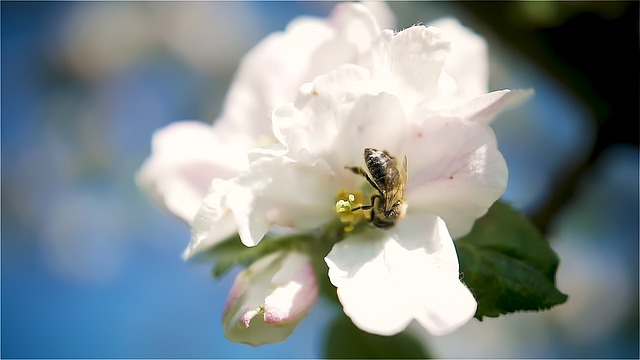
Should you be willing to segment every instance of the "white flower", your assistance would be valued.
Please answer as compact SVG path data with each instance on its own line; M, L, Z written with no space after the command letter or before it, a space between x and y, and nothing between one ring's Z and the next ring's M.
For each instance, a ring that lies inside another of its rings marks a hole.
M345 312L359 328L372 333L390 336L402 330L414 319L433 334L440 335L453 331L471 318L476 310L476 301L459 279L458 262L452 239L466 234L474 223L505 190L508 174L505 162L497 147L495 137L488 123L498 111L528 96L529 92L505 90L469 97L478 90L455 81L458 75L444 73L451 46L444 33L433 27L416 26L395 34L384 30L357 64L342 65L302 86L294 102L280 107L273 112L273 132L280 145L257 150L251 154L249 169L233 179L216 182L193 225L192 242L196 248L228 223L235 223L243 244L254 247L275 225L301 230L311 229L336 220L336 200L346 193L359 195L368 186L363 178L347 170L346 166L364 166L363 148L386 150L399 159L406 155L409 163L405 199L408 209L406 216L389 229L372 228L346 235L326 257L330 280L336 287Z
M156 132L153 139L151 156L146 160L136 176L137 183L158 203L171 213L188 223L192 222L213 178L229 179L237 175L249 165L245 155L252 147L262 144L275 142L272 135L270 113L279 105L293 100L301 84L344 63L354 61L367 50L370 43L381 32L376 20L369 9L387 25L393 21L393 15L383 3L350 4L338 4L327 20L304 17L292 21L284 32L273 33L262 41L244 57L227 95L221 116L215 121L213 126L193 121L174 123ZM233 233L232 228L229 232L221 232L202 246L209 246Z
M296 252L276 252L259 259L237 276L231 290L223 313L224 333L229 340L256 346L267 343L279 342L287 338L295 329L318 298L318 288L310 261L306 255Z

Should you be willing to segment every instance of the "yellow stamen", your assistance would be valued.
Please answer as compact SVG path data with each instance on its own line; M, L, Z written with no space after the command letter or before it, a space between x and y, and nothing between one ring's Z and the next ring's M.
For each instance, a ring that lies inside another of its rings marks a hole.
M357 211L353 212L352 209L362 206L363 194L359 191L351 192L346 190L342 190L336 195L337 201L335 207L335 212L337 213L340 220L344 225L344 230L348 232L353 230L363 217L364 216L362 211Z

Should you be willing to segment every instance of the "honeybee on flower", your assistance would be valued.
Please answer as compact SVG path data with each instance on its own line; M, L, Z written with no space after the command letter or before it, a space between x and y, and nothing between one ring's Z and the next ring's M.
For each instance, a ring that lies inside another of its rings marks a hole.
M486 69L480 66L472 76L457 56L472 57L476 64L486 64L485 41L449 18L433 26L416 25L399 32L381 30L374 16L361 4L339 4L331 24L338 24L333 40L365 39L353 44L353 57L328 58L324 71L301 81L292 97L271 109L270 145L243 150L246 162L221 176L212 178L197 210L190 206L191 241L184 255L188 258L207 250L236 233L244 246L253 247L285 230L287 234L305 234L341 221L345 227L339 238L323 239L333 245L328 253L304 252L303 244L293 253L270 254L256 261L236 279L225 316L225 333L234 341L256 344L281 341L291 333L318 296L314 271L307 271L315 257L322 256L344 311L358 328L374 334L392 335L402 331L414 320L433 335L445 335L471 320L477 305L472 293L460 279L458 257L452 240L469 232L473 224L505 190L508 172L489 122L499 111L530 96L530 91L503 90L486 93ZM306 38L292 29L292 46L305 46ZM366 204L362 178L353 175L360 174L373 189ZM363 219L374 225L350 232ZM165 196L173 206L177 197ZM408 174L408 159L412 159L410 178ZM390 154L402 154L401 162Z
M396 159L386 152L370 148L364 148L364 154L365 162L370 175L361 167L345 167L357 174L364 176L368 183L378 192L371 196L369 205L363 205L350 209L350 211L365 210L371 210L369 220L374 226L381 228L391 227L400 219L405 215L407 205L404 198L407 178L407 156L403 157L402 167L399 166Z

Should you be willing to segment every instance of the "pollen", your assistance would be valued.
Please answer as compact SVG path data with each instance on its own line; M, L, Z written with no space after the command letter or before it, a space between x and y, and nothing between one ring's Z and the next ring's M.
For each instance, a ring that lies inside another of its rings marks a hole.
M257 140L254 146L255 147L264 147L275 144L275 140L270 137L268 137L264 135L260 135Z
M344 230L348 232L354 229L355 225L359 223L364 216L362 211L352 211L353 208L360 207L362 204L363 196L360 191L356 191L340 190L336 196L335 211L341 221L344 225Z

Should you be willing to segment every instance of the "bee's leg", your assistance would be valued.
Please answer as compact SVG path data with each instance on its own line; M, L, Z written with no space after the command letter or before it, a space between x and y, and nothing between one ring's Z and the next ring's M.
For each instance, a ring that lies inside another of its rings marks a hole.
M377 199L380 201L382 198L380 194L375 194L371 196L370 201L371 201L370 205L367 205L355 208L350 211L363 210L369 210L375 207L375 200ZM369 215L369 219L366 219L370 222L373 222L374 218L375 215L373 210L372 210Z
M352 212L358 210L369 210L373 208L375 199L378 198L380 201L381 197L379 194L375 194L371 196L370 201L371 203L368 205L364 205L351 209Z
M382 193L382 191L378 186L369 176L364 170L363 168L359 167L351 167L345 166L345 169L347 169L351 171L356 174L358 174L365 177L365 178L372 186L375 189L379 192Z

